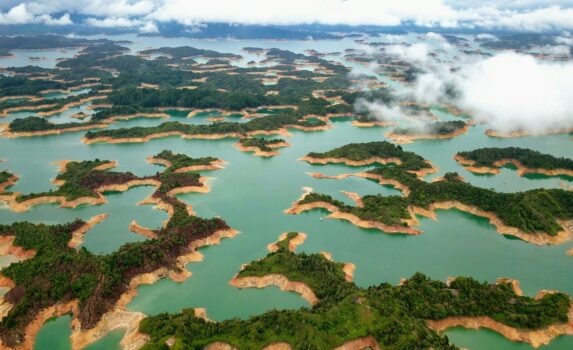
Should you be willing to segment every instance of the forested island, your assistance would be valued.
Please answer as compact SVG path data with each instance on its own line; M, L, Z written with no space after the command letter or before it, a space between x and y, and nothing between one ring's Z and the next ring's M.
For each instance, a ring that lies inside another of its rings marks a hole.
M12 120L3 135L7 137L32 136L104 128L115 120L141 116L165 116L162 111L172 109L193 111L214 109L227 113L236 113L255 118L247 123L226 122L207 125L193 125L171 122L148 128L126 128L87 133L84 139L88 142L141 142L156 137L175 135L214 138L229 136L243 138L272 132L285 134L288 128L307 130L324 130L329 128L328 119L341 116L351 117L356 114L352 106L359 99L391 98L384 88L370 91L350 91L353 82L348 76L349 69L340 64L317 57L274 48L264 50L265 62L277 64L266 67L240 67L229 64L232 60L241 59L239 55L189 47L161 48L142 51L137 55L129 55L126 47L112 41L94 41L81 50L76 56L58 62L56 69L32 67L9 68L13 76L0 76L0 94L0 116L22 111L36 111L40 115ZM54 123L43 118L86 103L92 103L96 112L81 122ZM90 91L74 96L47 98L47 93L55 91L68 92L88 87ZM276 113L259 113L270 106L282 109ZM364 112L357 115L360 121L369 117ZM298 69L302 66L312 66L315 70ZM197 63L197 58L208 59L206 63ZM269 79L275 79L275 84L267 84Z
M334 217L343 218L363 227L378 228L384 231L416 234L420 232L412 227L416 222L415 214L433 217L436 209L455 208L489 218L501 233L512 235L537 244L558 243L568 240L571 234L563 223L573 220L573 192L560 189L538 189L521 192L505 193L474 186L461 180L457 173L447 173L441 180L429 183L422 180L399 165L396 166L381 166L355 175L372 179L381 183L395 186L403 191L404 196L391 196L369 195L362 197L363 206L350 206L327 195L310 193L294 204L288 213L297 213L315 208L324 208L332 212ZM360 154L356 159L369 158L373 143L352 144L320 154L309 153L310 158L317 156L325 158L329 155L351 157L348 152L340 151L354 150L353 154ZM424 164L423 158L411 153L410 157L417 160L417 164Z
M316 152L311 152L301 159L313 164L343 163L347 165L356 166L375 164L394 164L397 169L422 176L436 171L432 165L422 157L412 152L404 151L401 146L397 146L387 141L377 141L379 142L359 143L352 143L322 153Z
M499 168L503 167L507 164L512 164L517 167L520 175L531 173L539 173L551 176L555 176L564 175L573 177L573 160L563 157L555 157L551 155L528 149L516 147L508 147L504 148L483 148L470 151L458 152L454 158L468 170L477 173L489 173L496 174L500 172Z
M283 139L271 139L259 137L251 137L247 138L240 139L236 145L241 151L248 152L254 152L255 155L265 157L270 157L278 155L280 153L275 149L288 146L288 143Z
M6 201L13 210L24 211L30 207L38 204L55 202L59 203L64 207L74 207L84 203L93 205L105 203L105 198L102 193L106 191L124 191L134 186L149 185L157 187L157 192L152 196L172 202L169 198L171 191L178 189L201 190L204 180L196 171L201 170L212 170L220 168L221 161L211 157L199 158L193 158L180 154L176 155L168 151L163 151L151 159L162 160L161 165L168 165L164 171L151 176L139 177L130 172L120 172L110 171L117 163L98 159L91 161L59 161L60 173L53 181L59 188L46 192L25 194L15 193L0 193L0 200Z
M454 121L442 121L434 122L424 126L419 127L401 128L397 128L384 135L398 143L408 143L418 139L447 139L455 137L461 134L466 133L470 125L463 121L456 120Z
M13 347L24 344L32 344L35 330L29 328L42 310L69 304L84 331L98 327L99 321L110 312L115 312L118 301L127 302L122 296L137 286L137 276L148 273L157 273L157 278L168 273L172 278L181 279L187 276L184 267L185 262L194 260L192 254L200 246L214 242L234 233L221 218L205 219L191 215L186 205L172 195L180 190L204 186L199 175L189 167L211 168L216 159L210 157L194 159L187 156L164 151L154 157L172 163L165 171L152 177L157 188L150 200L169 212L170 216L164 227L151 231L153 237L143 242L125 244L115 252L107 255L95 255L84 248L75 249L68 244L75 233L87 223L80 220L68 224L54 225L34 224L27 222L19 222L9 225L0 225L0 235L14 237L12 245L36 252L31 258L12 264L1 271L4 285L11 289L4 296L5 301L13 305L0 324L0 338L5 346ZM65 163L66 170L56 178L56 182L62 184L56 192L67 199L96 196L100 194L95 188L128 183L138 178L130 173L117 173L108 171L111 162L95 160ZM45 196L50 194L45 193L33 196ZM40 325L46 320L40 319Z
M163 349L166 345L183 348L202 348L213 343L235 349L260 349L270 345L292 348L320 348L331 349L344 345L350 348L417 349L455 349L448 339L439 335L431 329L429 320L443 320L453 316L474 319L486 318L499 325L517 329L521 332L538 334L536 341L546 343L557 335L544 331L548 326L555 325L561 334L566 332L570 302L569 297L559 293L552 293L534 298L517 295L509 283L490 284L482 283L470 278L457 278L447 283L432 280L419 273L395 287L386 283L364 289L347 280L343 271L343 264L331 261L321 254L292 253L287 247L293 236L286 238L277 251L269 253L264 259L252 262L239 272L237 278L260 277L280 275L292 283L301 283L309 287L320 301L312 307L295 310L272 311L244 320L235 319L218 322L212 322L196 316L193 309L185 309L179 314L162 314L144 319L140 324L140 332L150 336L150 340L143 349Z

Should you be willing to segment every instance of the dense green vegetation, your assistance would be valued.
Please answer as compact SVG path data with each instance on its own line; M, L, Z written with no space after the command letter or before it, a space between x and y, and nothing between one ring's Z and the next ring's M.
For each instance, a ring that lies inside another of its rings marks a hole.
M16 200L21 201L44 196L63 196L69 201L82 197L98 197L97 189L102 186L121 184L131 180L137 179L137 176L129 172L114 172L107 169L103 170L96 169L99 167L104 166L110 162L97 159L92 161L70 162L66 165L65 171L59 174L55 179L59 184L58 189L40 193L33 193L18 196Z
M0 184L2 184L12 178L14 175L7 171L0 171Z
M135 106L123 105L115 105L110 108L106 108L99 110L91 117L90 121L95 122L104 122L116 116L134 115L148 113L160 113L158 110L149 108L143 108Z
M395 156L402 159L401 152L407 156L401 165L395 166L376 167L368 172L389 180L395 180L408 188L410 192L408 196L396 196L368 195L363 197L364 207L353 207L336 200L329 196L312 193L306 196L300 203L308 203L318 201L326 201L339 207L342 211L351 213L364 220L374 220L389 225L405 225L400 220L412 218L407 210L410 205L427 209L433 203L449 201L457 201L467 205L476 207L484 211L493 213L505 224L530 233L542 232L552 236L563 229L557 221L573 219L573 192L560 189L536 189L523 192L507 193L497 192L493 190L477 187L460 180L456 173L447 173L441 181L428 183L405 171L413 168L417 164L427 164L422 157L410 152L403 152L400 147L383 142L351 144L322 153L309 153L309 156L318 158L341 157L356 160L367 159L373 155L384 157Z
M171 163L171 167L168 168L168 170L175 170L186 167L193 166L205 165L206 166L217 160L217 158L212 157L192 158L184 154L175 154L168 150L164 150L153 157L155 158L162 159L167 161Z
M259 349L274 342L287 342L295 349L332 349L347 341L367 336L373 336L383 349L454 349L446 337L442 338L424 325L427 319L441 319L451 316L488 316L500 322L515 327L533 329L567 321L569 298L563 294L549 294L538 300L516 295L509 284L492 285L478 282L470 278L459 278L448 285L439 281L433 281L421 274L416 274L399 286L392 286L386 283L366 289L357 287L354 283L345 281L342 264L330 261L320 254L296 254L289 251L285 245L280 245L278 251L248 265L237 276L262 276L273 273L282 274L291 281L303 282L313 290L320 302L311 309L272 311L244 320L237 319L214 323L195 317L192 308L175 315L162 314L144 319L140 325L140 331L150 335L151 339L144 349L164 349L166 340L173 338L175 348L201 348L215 341L226 342L241 349Z
M60 89L67 88L68 85L63 83L50 80L31 80L21 76L9 77L0 75L0 97L9 96L32 95L39 95L40 91L51 89Z
M0 49L9 51L14 49L23 50L36 50L45 49L64 48L79 47L104 44L113 42L107 39L100 39L92 40L53 35L36 35L32 36L0 36Z
M227 53L221 53L216 51L210 50L200 49L192 47L186 46L179 47L163 47L155 49L150 49L139 52L145 55L161 54L168 55L175 59L180 59L197 57L216 58L241 59L241 56L239 55Z
M392 133L399 135L420 135L424 134L435 135L447 135L453 133L466 127L467 125L465 122L456 120L457 121L444 121L434 122L427 125L421 127L399 128L394 129Z
M475 166L488 167L496 167L495 162L506 159L516 160L524 166L528 168L537 168L549 170L558 169L562 169L573 170L573 160L563 157L555 157L551 155L538 152L533 150L516 147L508 147L504 148L483 148L470 151L458 152L457 155L462 157L467 160L475 162Z
M56 124L44 118L40 117L30 116L30 117L14 119L9 125L9 130L12 132L37 132L53 130L62 130L88 125L90 124L85 123L79 123L75 122L61 123Z
M398 146L386 141L378 141L380 142L358 143L352 143L331 150L326 152L312 152L306 155L312 158L341 158L353 161L361 161L376 157L384 159L395 158L399 159L401 163L395 166L398 169L408 171L414 171L431 168L431 165L422 157L412 152L404 151L401 146Z
M0 323L0 337L7 346L14 346L22 341L26 326L42 308L79 299L80 311L78 317L83 328L93 328L104 314L112 308L121 295L127 290L130 280L138 274L151 272L163 267L179 270L177 259L180 255L189 253L189 244L196 240L205 238L217 231L229 228L222 219L202 219L188 214L184 203L168 195L169 189L188 185L191 180L195 186L201 186L196 173L172 173L177 169L173 166L164 173L153 177L164 181L153 196L172 206L174 211L166 226L155 231L158 238L121 246L117 251L107 255L95 255L83 248L78 250L67 247L73 231L85 224L80 220L64 225L49 225L20 222L9 225L0 225L0 235L15 236L14 245L37 251L34 257L11 265L0 272L15 282L16 286L5 295L5 299L15 305ZM90 190L103 184L120 183L136 177L130 173L116 173L93 169L107 162L97 160L69 163L66 172L57 177L67 182L57 190L72 196L91 195ZM159 154L173 160L177 159L178 164L205 163L214 159L209 157L197 160L165 151Z
M284 139L271 139L259 137L253 137L251 138L244 138L239 141L240 144L245 147L255 147L264 152L269 152L273 151L273 148L268 146L278 144L286 142Z
M84 136L88 139L95 139L101 137L109 137L118 139L122 138L143 137L158 133L171 132L179 132L186 135L213 134L223 134L234 133L247 135L249 132L262 131L275 131L292 125L306 127L320 126L326 124L322 121L306 121L297 114L290 112L286 112L279 115L275 115L256 118L246 123L230 122L222 122L205 125L192 125L175 122L166 122L157 126L151 127L141 127L125 128L110 130L103 130L94 132L90 131Z

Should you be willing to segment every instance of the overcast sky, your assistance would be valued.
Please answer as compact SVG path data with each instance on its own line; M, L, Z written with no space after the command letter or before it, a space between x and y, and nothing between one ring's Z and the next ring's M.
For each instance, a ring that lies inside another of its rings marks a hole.
M189 25L205 22L225 22L249 24L298 24L305 23L390 25L394 26L406 23L429 27L462 28L482 27L488 29L511 29L527 31L573 30L573 0L550 1L542 0L293 0L286 1L270 0L30 0L0 0L0 24L44 23L50 25L73 24L71 15L78 14L89 17L82 22L87 25L106 27L135 27L142 31L156 31L156 23L173 21Z

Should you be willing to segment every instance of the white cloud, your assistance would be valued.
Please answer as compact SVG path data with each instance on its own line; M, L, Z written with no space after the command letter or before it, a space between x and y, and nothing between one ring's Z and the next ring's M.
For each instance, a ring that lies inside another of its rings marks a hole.
M12 8L8 12L4 13L0 13L0 24L20 24L29 23L33 21L34 17L28 12L25 4L21 4Z
M155 23L151 21L123 17L115 18L111 17L109 18L100 19L96 18L89 18L85 20L85 23L91 26L97 27L108 28L138 28L141 33L155 33L159 31Z
M431 28L435 27L454 28L459 27L472 28L477 26L494 29L510 29L531 31L554 30L573 30L573 0L563 0L550 2L538 0L467 0L312 0L291 0L287 3L269 0L93 0L2 0L0 9L7 13L2 15L3 23L13 23L18 12L4 19L11 10L25 4L29 14L35 16L65 12L101 18L135 18L139 20L164 21L174 21L188 25L192 25L203 22L223 22L247 24L298 24L302 23L396 25L410 23Z
M136 27L141 25L141 21L122 17L117 18L111 17L109 18L100 19L94 18L89 18L85 21L88 25L98 27Z
M206 22L230 22L252 24L287 24L319 22L325 24L360 24L399 25L404 20L418 20L432 23L450 19L453 14L452 10L443 4L443 0L427 0L423 1L411 0L349 0L345 1L335 0L292 0L285 4L279 5L275 2L266 0L245 0L239 1L217 0L204 1L172 0L164 0L162 5L150 16L155 19L164 21L173 20L183 23Z
M513 53L504 53L462 68L454 83L461 92L460 106L472 112L478 120L485 121L500 131L509 131L519 129L531 131L540 131L556 128L573 127L573 63L560 64L541 62L531 56Z
M432 103L451 102L469 112L478 121L487 123L494 129L505 132L517 130L526 130L532 132L541 132L552 129L573 127L573 62L558 63L538 60L530 55L507 52L488 58L460 55L455 64L439 62L430 55L425 59L418 56L409 54L406 47L405 51L394 50L400 57L425 70L424 74L420 75L413 87L403 93L421 103ZM563 54L568 47L544 48L558 54ZM447 96L446 91L452 89L459 94L455 97Z
M0 12L0 25L26 24L31 23L41 23L49 25L68 25L73 23L70 18L70 14L66 13L59 18L54 18L48 14L35 15L29 11L26 4L22 3L11 8L5 13Z
M413 63L418 65L422 64L426 64L430 58L429 53L430 53L429 46L424 43L417 43L412 45L393 45L386 48L386 53L390 55L396 56Z
M37 17L40 21L48 25L69 25L73 24L69 14L67 13L58 18L53 18L49 15L45 14L38 16Z

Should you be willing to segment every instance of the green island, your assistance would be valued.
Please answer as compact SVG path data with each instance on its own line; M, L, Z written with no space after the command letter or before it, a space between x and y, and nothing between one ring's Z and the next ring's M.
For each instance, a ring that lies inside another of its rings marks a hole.
M454 158L459 162L466 165L468 170L478 172L481 170L484 172L498 172L497 168L501 167L508 163L515 164L521 171L530 172L537 172L552 175L560 174L573 176L573 160L565 157L557 157L537 151L523 148L515 147L497 148L493 147L491 148L483 148L470 151L458 152Z
M386 134L386 136L398 142L407 143L417 139L426 139L439 138L437 139L451 138L455 137L466 132L470 125L463 121L455 120L453 121L438 121L426 125L406 128L396 128L392 131Z
M154 127L137 127L95 131L90 131L85 134L85 139L89 142L98 141L98 139L124 139L141 138L145 139L156 134L173 133L191 137L196 136L226 136L230 135L235 137L246 136L260 132L280 132L282 129L290 127L309 128L315 128L324 127L326 123L320 120L307 121L301 116L294 113L287 113L264 117L256 118L246 123L230 122L221 122L204 125L191 125L178 122L166 122Z
M140 324L140 332L150 336L150 341L142 349L165 349L167 342L173 348L202 348L214 342L222 342L239 349L260 349L273 344L287 343L294 349L331 349L349 342L365 339L361 347L377 347L385 349L455 349L448 339L439 335L426 325L426 321L445 319L452 316L461 317L487 316L505 325L527 330L537 330L548 326L567 322L570 305L569 296L560 293L548 294L536 299L517 295L510 284L495 284L481 283L471 278L458 278L448 283L432 280L419 272L396 287L386 283L367 288L361 288L345 279L341 263L330 261L321 254L295 254L287 249L291 236L285 239L277 251L260 260L252 262L239 272L237 277L262 277L271 274L281 274L290 281L305 283L321 301L311 308L279 311L275 310L244 320L235 319L218 322L211 322L195 316L194 309L186 309L178 314L162 314L146 318Z
M477 209L477 214L501 220L496 226L504 233L503 226L516 228L527 234L518 236L524 239L539 239L538 235L558 236L560 232L566 236L561 221L573 220L573 192L561 189L536 189L522 192L508 193L477 187L460 179L458 173L447 173L441 180L429 183L406 171L399 165L379 167L366 171L365 176L384 183L398 184L407 189L404 196L369 195L362 197L363 206L349 206L327 195L309 193L295 205L301 205L319 202L325 202L333 205L343 212L349 213L363 220L378 222L391 226L401 225L408 228L414 217L411 209L418 208L433 211L436 203L460 203L464 206ZM369 157L372 143L352 144L320 154L309 153L309 156L325 157L329 155L341 157L352 155L353 159L363 159ZM420 164L424 164L420 156L408 155ZM350 149L360 153L343 153L340 149L346 150Z
M169 191L177 188L198 187L204 186L200 175L195 170L208 170L217 169L218 159L212 157L192 158L183 154L174 154L169 151L165 150L151 158L162 161L162 165L168 165L164 171L151 176L139 177L130 172L118 172L109 170L115 166L114 162L96 159L95 160L63 162L63 169L53 182L59 185L58 189L39 193L19 194L15 195L15 201L21 203L36 198L60 196L64 198L65 203L80 199L95 199L94 204L98 204L97 200L101 200L103 191L123 190L124 186L154 185L158 184L157 190L152 196L166 201L172 205L179 206L179 202L170 198Z
M151 273L163 268L180 274L183 267L178 259L182 256L194 252L195 244L210 237L214 237L230 227L220 218L206 219L190 215L185 204L171 195L168 191L185 186L203 186L197 173L176 173L176 169L190 165L209 165L216 159L209 157L196 159L165 151L156 156L175 163L156 177L161 183L152 197L170 208L170 218L164 227L152 231L155 237L142 242L124 244L116 251L107 255L95 255L84 248L76 249L68 246L74 232L87 223L80 220L67 224L50 225L19 222L9 225L0 225L0 236L14 236L13 245L36 252L33 257L12 264L1 270L1 274L14 283L3 298L13 306L0 324L0 337L6 346L13 347L24 342L26 328L42 310L57 305L78 301L78 315L73 315L79 319L82 329L90 329L96 326L103 316L114 308L121 296L129 290L132 279L140 274ZM117 184L137 178L130 173L116 173L94 169L110 162L97 161L71 162L66 165L67 170L57 178L66 182L58 191L72 197L94 194L92 188L111 183Z
M432 165L422 157L412 152L404 151L402 147L398 146L386 141L376 141L378 142L358 143L352 143L324 152L310 152L302 159L312 163L321 163L323 164L341 162L351 165L361 165L386 163L391 164L395 164L395 168L403 171L414 172L428 172L432 170Z
M392 131L394 134L401 135L419 135L423 134L434 135L446 135L454 133L466 127L468 125L463 121L454 121L434 122L422 127L401 128L397 128Z
M4 170L5 171L0 171L0 185L3 184L12 178L13 178L14 175L9 172Z
M29 136L106 127L115 117L157 114L166 109L215 109L243 114L259 110L264 112L268 107L281 107L280 111L243 123L217 123L210 125L192 125L176 122L167 122L158 126L126 128L111 130L90 131L84 136L87 141L101 139L145 138L155 134L176 133L187 136L232 134L241 136L282 130L288 127L303 129L323 129L327 127L326 120L331 117L356 114L352 106L355 101L363 97L370 100L389 96L388 92L381 91L349 92L352 82L348 77L348 68L321 58L279 49L264 50L266 60L275 61L277 65L266 67L237 67L227 63L242 56L185 46L172 48L161 48L142 51L137 55L130 55L127 48L110 41L96 41L80 51L76 56L58 62L55 69L25 67L8 69L14 76L0 78L0 89L5 96L24 97L35 96L35 99L24 98L0 101L0 113L31 110L51 115L85 99L99 97L97 112L83 122L54 123L38 117L17 118L10 123L8 129L15 136ZM46 100L42 95L42 91L68 90L82 86L91 81L90 91L80 95ZM341 101L337 103L313 96L314 91L328 91L328 96L340 97ZM313 65L317 71L297 69L302 65ZM194 58L208 58L207 64L198 64ZM276 84L264 84L270 77L276 80Z
M273 156L278 154L277 148L284 147L289 144L283 139L277 138L273 139L258 137L249 137L240 139L237 146L240 150L245 151L254 151L255 155L268 156Z

